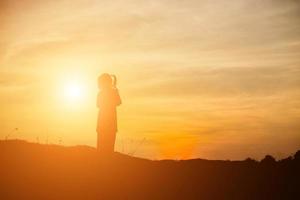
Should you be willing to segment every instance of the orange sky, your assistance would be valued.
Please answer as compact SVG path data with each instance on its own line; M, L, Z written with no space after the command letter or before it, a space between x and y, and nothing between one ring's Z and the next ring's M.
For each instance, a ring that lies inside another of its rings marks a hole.
M69 1L5 0L0 3L0 138L17 138L40 142L59 143L66 145L84 144L96 146L96 122L97 110L95 104L97 92L97 76L104 72L115 73L118 77L123 104L119 109L119 132L117 138L117 151L154 159L167 158L176 159L198 157L213 159L242 159L249 157L260 159L266 154L272 154L280 158L289 155L300 148L300 6L297 1L263 0L235 0L231 1L211 0L178 1L156 0L151 1L131 0L114 1L78 0ZM80 99L72 101L65 96L65 88L70 83L80 85L82 92ZM12 132L15 127L18 131Z

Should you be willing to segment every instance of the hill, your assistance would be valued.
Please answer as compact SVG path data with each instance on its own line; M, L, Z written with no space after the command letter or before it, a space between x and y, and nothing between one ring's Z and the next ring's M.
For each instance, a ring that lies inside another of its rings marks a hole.
M50 200L57 199L61 200L94 199L150 199L154 200L161 199L267 199L300 199L299 185L300 179L300 150L293 156L276 162L270 155L260 162L250 159L242 161L217 161L198 159L176 161L170 160L153 161L129 156L116 153L110 157L101 156L94 148L85 146L67 147L55 145L45 145L16 140L0 141L0 199L7 200L11 199Z

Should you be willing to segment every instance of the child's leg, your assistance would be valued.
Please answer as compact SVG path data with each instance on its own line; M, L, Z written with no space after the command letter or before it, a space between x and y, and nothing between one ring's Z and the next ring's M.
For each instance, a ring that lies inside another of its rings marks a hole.
M100 131L97 131L97 150L100 151L101 147L101 140L102 140L100 136L101 135Z
M108 133L107 144L107 148L108 148L107 150L109 153L113 153L114 151L115 142L116 138L116 133L115 131L111 131Z
M114 152L114 148L116 136L116 132L112 131L103 131L100 133L99 131L98 136L98 138L97 149L106 154L112 153Z

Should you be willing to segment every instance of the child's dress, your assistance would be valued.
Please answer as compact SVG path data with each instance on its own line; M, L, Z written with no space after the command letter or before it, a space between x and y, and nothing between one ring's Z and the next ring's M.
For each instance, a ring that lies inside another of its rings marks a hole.
M111 88L110 89L106 89L102 90L98 93L97 104L98 109L99 107L98 118L97 129L98 137L98 141L97 145L98 149L104 152L112 152L114 151L114 147L117 129L117 114L116 107L121 104L121 100L117 89Z

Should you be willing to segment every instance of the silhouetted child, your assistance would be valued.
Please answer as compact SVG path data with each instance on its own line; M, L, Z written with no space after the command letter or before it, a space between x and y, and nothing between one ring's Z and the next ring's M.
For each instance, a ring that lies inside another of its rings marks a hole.
M117 116L116 107L121 104L121 100L118 91L116 87L116 77L105 73L98 77L98 83L99 91L97 99L97 106L99 109L98 116L97 131L98 135L97 142L97 149L106 154L113 153L114 149L115 142L117 129Z

